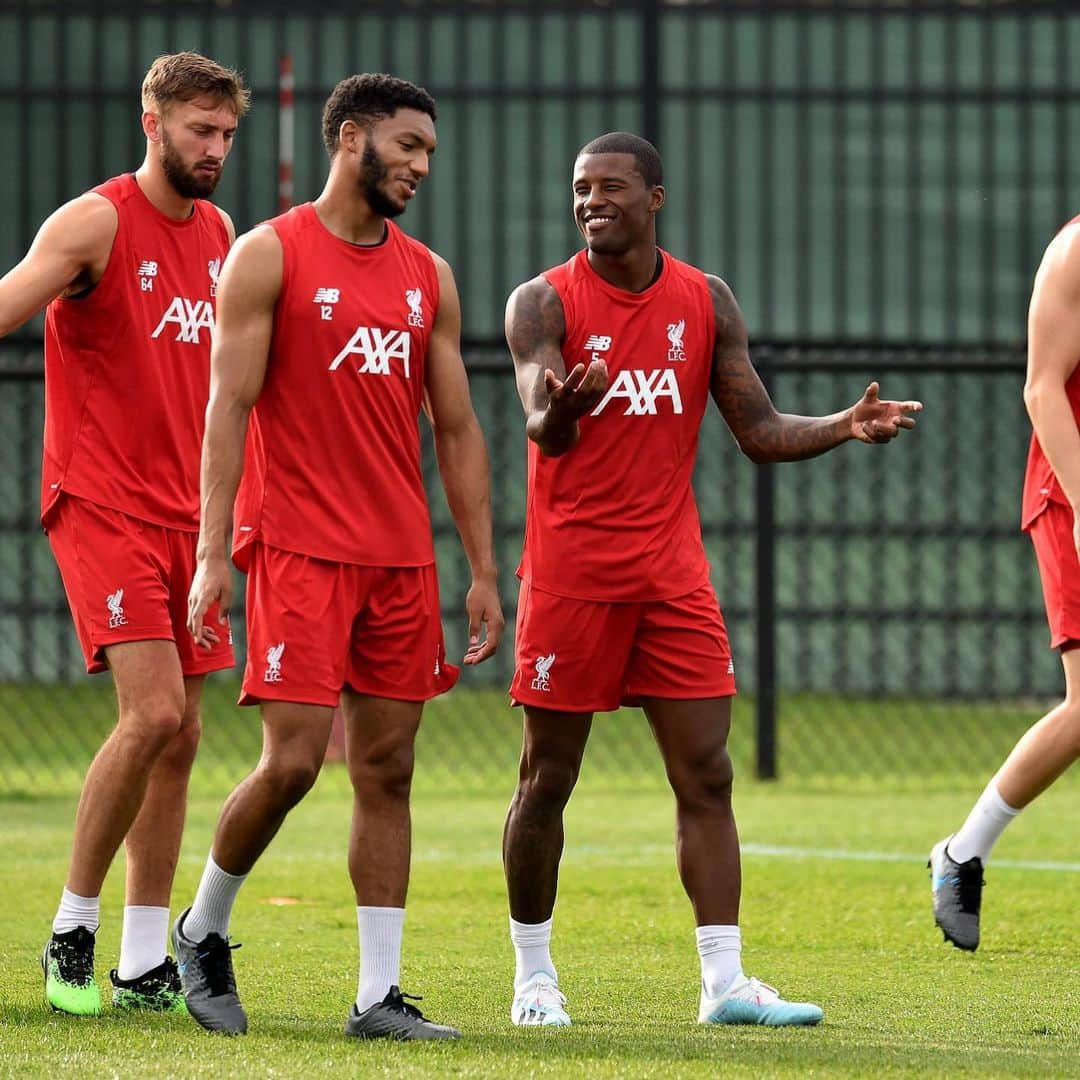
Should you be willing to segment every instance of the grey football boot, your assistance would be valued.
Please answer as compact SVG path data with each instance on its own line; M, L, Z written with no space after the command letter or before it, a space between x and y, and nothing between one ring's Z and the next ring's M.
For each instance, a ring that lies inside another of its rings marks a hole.
M244 1034L247 1029L247 1018L239 999L232 965L231 951L241 946L229 944L229 940L213 932L197 943L190 940L183 934L183 921L190 909L186 909L177 919L172 929L172 943L176 956L182 991L189 1013L206 1029L227 1034Z
M392 986L383 1000L360 1013L354 1004L345 1026L345 1035L365 1039L387 1039L399 1041L428 1040L451 1040L460 1038L462 1033L451 1027L437 1024L425 1018L418 1008L403 999L412 995L403 995L397 986ZM413 996L411 1000L422 1000Z
M984 883L982 862L977 856L963 863L956 862L948 853L947 846L951 837L946 837L933 848L927 865L931 872L934 917L946 940L963 950L976 951L981 936L979 923L982 891Z

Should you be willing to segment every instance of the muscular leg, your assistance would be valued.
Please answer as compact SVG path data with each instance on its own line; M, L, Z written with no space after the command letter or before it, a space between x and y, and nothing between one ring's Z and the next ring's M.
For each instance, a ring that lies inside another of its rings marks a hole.
M349 869L358 905L403 908L407 894L411 849L411 817L409 804L414 757L414 742L422 711L422 702L407 702L361 695L347 689L341 698L346 730L346 761L354 792L353 814L348 857Z
M414 760L414 742L424 703L393 700L363 695L347 689L341 698L344 717L346 761L354 793L348 864L356 898L360 951L360 964L355 1008L357 1016L384 1001L390 989L400 983L401 950L411 852L410 794Z
M503 860L507 883L511 918L518 923L535 924L551 919L556 896L559 865L564 844L563 811L576 782L592 722L592 714L559 712L526 706L524 710L524 731L518 783L506 820L503 839Z
M141 809L151 773L180 731L185 708L184 687L179 658L173 641L131 642L109 647L105 652L115 683L119 709L118 723L97 754L88 771L76 816L72 857L67 883L69 891L83 897L98 897L109 866Z
M334 711L328 707L295 703L267 701L261 707L263 727L263 751L256 768L243 780L226 800L216 828L212 852L216 865L230 875L246 875L274 837L288 813L307 794L317 777L324 757Z
M1030 728L1019 741L995 777L997 787L1002 799L1010 806L1018 810L1026 806L1047 788L1080 757L1080 649L1070 649L1062 654L1066 683L1066 699Z
M142 805L125 839L127 862L126 885L126 905L168 907L186 815L188 784L200 737L200 700L205 676L184 677L185 705L179 729L160 755L149 776Z
M646 699L643 705L664 759L667 775L676 799L676 854L681 881L691 901L698 926L734 926L738 924L741 881L739 842L731 801L733 767L726 748L732 710L730 697L698 700Z

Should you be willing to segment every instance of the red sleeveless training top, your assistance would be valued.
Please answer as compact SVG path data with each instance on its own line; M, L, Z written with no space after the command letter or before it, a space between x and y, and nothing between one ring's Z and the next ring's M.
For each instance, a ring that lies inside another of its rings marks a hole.
M1021 527L1026 531L1051 501L1068 506L1068 501L1034 432L1031 437L1026 465L1021 514ZM1080 428L1080 366L1078 366L1066 382L1065 389L1076 423ZM1080 222L1080 214L1069 221L1063 228Z
M190 531L198 531L200 455L209 385L209 365L217 277L230 243L222 216L212 204L197 199L191 216L180 222L167 217L146 198L132 174L124 174L92 189L117 207L118 227L105 271L97 285L81 299L56 299L47 309L45 325L45 419L41 509L44 524L62 491L155 524Z
M385 241L372 247L352 244L327 231L309 202L269 222L283 245L283 267L265 381L251 417L243 476L235 505L233 553L241 570L249 564L249 545L257 540L270 546L330 561L376 566L421 566L435 561L430 521L421 468L419 417L424 392L426 353L439 302L439 282L432 252L388 221Z
M708 581L709 573L691 481L701 424L708 399L715 333L715 317L711 295L703 272L664 253L661 276L647 290L635 294L614 287L594 272L583 249L565 264L543 273L562 301L566 327L562 350L567 370L598 357L607 362L610 383L604 399L580 423L580 442L561 457L545 457L533 441L528 446L528 498L525 543L519 575L538 589L569 597L606 602L624 602L669 599L691 592Z

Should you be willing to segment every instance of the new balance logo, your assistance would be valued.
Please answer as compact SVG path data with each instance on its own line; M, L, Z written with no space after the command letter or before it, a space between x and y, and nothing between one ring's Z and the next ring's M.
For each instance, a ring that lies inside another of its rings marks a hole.
M211 336L214 328L214 312L211 303L206 300L191 301L181 297L175 297L171 303L151 336L155 339L161 335L167 324L172 323L178 327L175 340L190 343L201 344L201 329L206 328Z
M320 305L320 318L325 321L331 321L333 317L333 306L340 301L340 290L336 288L321 287L316 290L313 302Z
M410 309L407 321L409 326L424 328L424 323L422 309L422 293L421 289L417 287L406 291L405 297Z
M158 262L150 260L145 260L140 263L137 273L139 277L141 291L153 292L154 286L153 278L157 277L158 271Z
M589 358L590 362L604 359L600 354L610 350L612 343L612 337L604 335L590 335L586 341L584 347L585 351L590 354Z
M282 656L285 650L285 645L283 641L267 649L266 655L267 668L264 674L264 682L271 683L282 682L281 663Z
M683 338L685 331L685 320L681 320L677 323L668 324L666 328L670 346L668 353L668 362L684 362L686 357L683 345Z
M679 416L683 411L680 392L674 369L665 369L648 372L638 369L621 371L591 415L599 416L612 401L618 398L626 401L627 405L622 414L626 416L658 415L657 403L663 398L671 400L673 413Z
M729 660L726 674L730 675L734 675L734 667L733 660Z
M106 604L110 615L108 624L110 629L114 629L122 626L127 625L128 621L124 613L122 604L123 596L123 588L118 588L115 593L109 594L106 598Z
M552 652L546 656L537 657L535 661L536 675L531 684L533 690L544 692L550 692L550 670L556 658L556 654Z
M410 359L411 337L406 330L384 330L380 328L358 327L349 341L330 364L329 370L336 370L349 354L360 354L364 360L363 365L357 369L359 374L374 374L387 376L391 374L391 360L400 360L403 375L407 380L410 376Z

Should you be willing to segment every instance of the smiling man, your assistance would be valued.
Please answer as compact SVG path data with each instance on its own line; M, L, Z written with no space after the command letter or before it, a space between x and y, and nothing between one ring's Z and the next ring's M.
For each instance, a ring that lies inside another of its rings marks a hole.
M435 144L435 103L425 90L389 75L366 73L339 82L324 107L323 136L332 164L322 195L243 236L222 272L202 475L203 520L188 624L199 642L212 633L214 605L227 610L232 590L226 543L233 525L233 558L248 574L248 653L241 703L262 705L263 757L225 804L196 899L173 930L188 1008L209 1030L243 1033L248 1023L236 991L228 937L231 908L244 878L319 772L339 700L345 717L348 767L355 794L348 861L356 898L361 957L358 992L344 1030L353 1037L413 1040L457 1038L457 1030L428 1021L398 990L400 954L410 860L410 791L414 742L424 701L453 687L459 671L445 658L430 520L421 469L418 417L422 407L431 421L441 479L474 576L466 601L471 640L463 662L477 664L494 654L503 623L495 582L487 452L471 403L460 347L460 306L448 263L393 225L427 175Z
M524 707L524 740L518 786L505 827L504 856L516 966L511 1019L517 1025L566 1026L571 1022L549 950L563 831L562 813L576 781L594 712L640 704L652 726L676 800L678 867L696 917L701 972L700 1023L714 1024L808 1025L823 1018L818 1005L785 1001L767 984L743 975L738 917L741 886L739 843L731 803L732 766L726 745L736 678L727 633L710 580L691 480L702 418L711 394L743 452L756 463L812 458L848 440L883 443L912 426L919 402L881 402L874 382L856 405L829 417L778 414L749 360L745 322L725 282L686 264L656 247L656 217L665 202L660 155L644 138L622 132L600 136L582 149L573 168L573 210L586 247L567 262L518 287L508 300L506 326L530 441L526 538L521 565L513 700Z
M43 224L27 256L0 281L0 336L24 323L48 303L45 330L46 413L41 517L61 573L89 673L112 671L119 705L118 723L90 766L79 803L69 875L43 958L46 1000L58 1011L86 1015L101 1012L101 995L93 974L101 886L121 841L127 850L126 902L119 966L111 973L117 1007L182 1008L176 964L166 955L169 900L185 815L188 780L199 737L199 702L205 674L234 664L227 631L207 637L198 649L186 629L186 595L193 575L198 518L198 466L207 397L217 275L234 235L228 215L209 203L249 98L238 74L191 52L158 57L143 80L142 95L146 158L136 173L117 176L60 208Z

